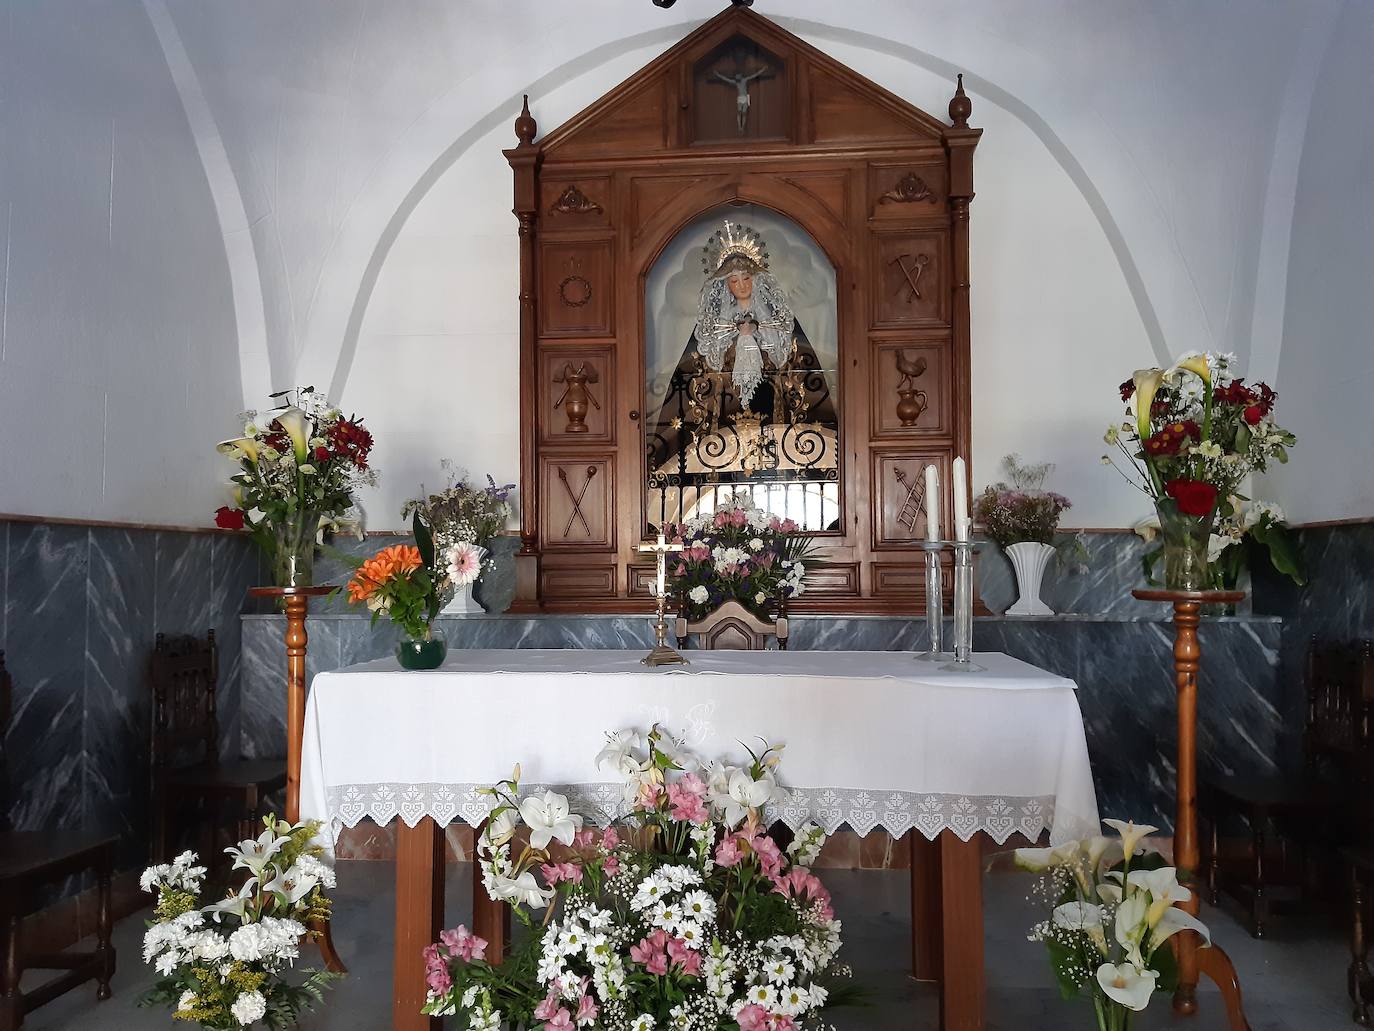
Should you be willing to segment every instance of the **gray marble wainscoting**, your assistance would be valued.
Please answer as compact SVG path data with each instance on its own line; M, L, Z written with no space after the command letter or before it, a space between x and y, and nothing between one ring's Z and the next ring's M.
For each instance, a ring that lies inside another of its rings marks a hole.
M1326 641L1349 642L1374 639L1374 521L1299 528L1297 536L1307 578L1307 586L1300 587L1265 564L1254 571L1255 610L1281 617L1284 624L1279 677L1283 686L1278 702L1285 717L1284 757L1291 768L1301 761L1301 737L1306 703L1304 681L1306 652L1313 637Z
M221 648L220 707L225 751L236 754L239 740L240 617L247 588L259 581L258 556L246 537L234 534L0 520L0 582L3 598L0 640L14 684L14 716L3 746L9 781L5 815L16 829L89 829L121 836L120 868L138 867L146 858L150 724L147 664L156 632L199 634L215 627Z
M1171 629L1156 608L1149 619L1077 616L1030 618L985 617L975 621L975 650L1005 652L1077 681L1102 813L1172 827L1175 720ZM1200 763L1203 769L1254 775L1274 772L1281 726L1277 672L1282 621L1266 616L1206 619L1200 633L1205 654L1199 739ZM456 616L440 620L450 647L495 648L649 648L653 638L648 616L513 616ZM283 619L278 616L244 615L243 753L262 758L285 753L285 727ZM873 616L799 616L792 619L790 647L797 650L918 650L926 646L924 620ZM390 655L398 637L385 621L372 628L367 616L326 614L309 619L308 673Z

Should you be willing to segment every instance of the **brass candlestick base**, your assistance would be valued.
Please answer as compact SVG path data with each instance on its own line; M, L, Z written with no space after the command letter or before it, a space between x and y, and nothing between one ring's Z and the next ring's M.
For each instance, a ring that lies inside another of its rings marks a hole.
M655 645L647 655L641 659L642 663L650 667L679 664L688 664L688 660L673 648L661 643Z

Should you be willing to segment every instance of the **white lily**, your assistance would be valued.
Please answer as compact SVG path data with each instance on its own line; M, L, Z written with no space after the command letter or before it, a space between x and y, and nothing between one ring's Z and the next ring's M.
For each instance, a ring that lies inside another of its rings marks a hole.
M1128 865L1140 841L1150 834L1157 832L1159 828L1151 825L1136 825L1131 821L1123 821L1112 819L1102 821L1109 827L1116 830L1121 837L1124 856Z
M1103 991L1109 998L1133 1011L1144 1011L1154 990L1158 973L1130 964L1119 965L1105 963L1097 969L1097 980Z
M488 848L498 847L507 843L512 837L516 828L517 824L515 811L507 808L496 816L489 819L483 831L483 840Z
M246 839L240 842L237 847L226 848L225 852L235 858L231 869L248 869L256 877L260 877L265 867L288 841L287 837L279 837L270 829L265 831L256 839Z
M534 876L532 871L527 870L514 879L497 874L492 875L488 889L492 899L499 901L506 901L533 909L543 909L556 893L552 889L541 888Z
M641 759L636 751L639 744L639 733L635 730L631 729L608 734L606 744L597 755L595 761L598 768L608 763L619 775L626 777L634 776L644 769L645 760Z
M279 873L271 880L264 885L264 890L272 892L285 898L289 905L294 905L309 894L319 882L316 877L303 873L294 865L287 870Z
M756 780L745 769L735 769L729 775L725 793L720 797L718 802L724 810L724 818L727 825L733 827L743 821L751 811L762 807L772 799L774 792L774 782L766 776Z
M530 796L521 801L520 808L521 819L531 828L530 845L536 849L546 848L551 839L556 839L565 845L571 845L577 832L582 826L582 817L570 814L567 797L546 790L543 797Z
M1157 948L1170 937L1182 930L1191 930L1196 932L1203 938L1206 945L1211 946L1210 932L1206 925L1185 910L1176 906L1171 906L1165 910L1154 926L1151 935L1151 951Z

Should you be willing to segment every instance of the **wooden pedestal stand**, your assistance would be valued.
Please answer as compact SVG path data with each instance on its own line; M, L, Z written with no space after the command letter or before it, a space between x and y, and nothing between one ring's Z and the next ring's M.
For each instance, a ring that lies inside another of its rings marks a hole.
M1196 875L1200 860L1197 833L1196 741L1198 673L1201 651L1197 635L1201 605L1235 603L1245 597L1242 591L1182 591L1158 589L1138 589L1131 592L1138 600L1171 602L1175 629L1174 660L1177 694L1178 742L1177 775L1177 815L1175 828L1174 857L1180 880L1189 886L1193 896L1183 908L1196 916L1200 908L1200 893ZM1218 945L1200 949L1197 933L1185 930L1174 937L1179 970L1179 983L1173 1000L1174 1010L1182 1014L1194 1014L1197 1009L1196 987L1201 973L1215 982L1222 993L1231 1031L1250 1031L1243 1010L1240 984L1232 961Z
M308 586L304 587L254 587L249 589L250 597L283 599L286 618L287 759L286 820L295 824L300 818L300 779L306 696L306 661L308 638L306 622L310 597L324 597L336 589L331 586ZM318 933L318 941L326 968L334 973L348 973L334 946L329 921L324 921L310 929Z

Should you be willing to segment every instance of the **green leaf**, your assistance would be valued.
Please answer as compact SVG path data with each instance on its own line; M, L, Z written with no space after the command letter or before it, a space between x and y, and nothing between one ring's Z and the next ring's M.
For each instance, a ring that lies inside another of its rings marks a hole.
M1142 566L1144 575L1147 583L1151 585L1158 586L1158 582L1154 579L1153 570L1163 555L1163 548L1162 545L1153 550L1142 555Z
M418 509L414 515L412 521L413 533L422 561L427 569L433 569L435 564L435 552L432 534L428 526L422 520Z
M1253 539L1267 548L1270 561L1277 571L1290 577L1298 586L1306 585L1306 579L1300 554L1294 537L1285 525L1264 520L1254 526L1250 532Z
M1252 439L1252 434L1247 424L1241 423L1237 429L1235 437L1235 451L1241 454L1245 454L1249 451Z

